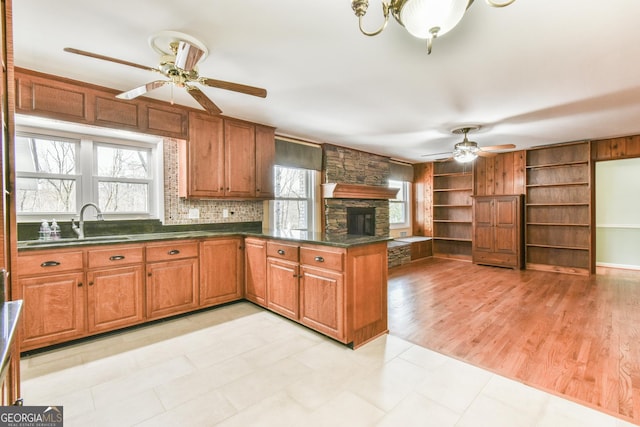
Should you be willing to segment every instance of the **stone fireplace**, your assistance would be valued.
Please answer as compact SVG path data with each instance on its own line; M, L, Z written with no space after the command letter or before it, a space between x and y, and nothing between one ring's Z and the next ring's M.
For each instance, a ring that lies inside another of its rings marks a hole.
M375 187L382 187L386 189L390 173L389 158L342 147L325 144L324 149L324 157L325 183L354 184ZM350 221L361 221L366 232L356 234L373 235L380 237L389 237L389 204L388 199L371 199L365 195L360 198L352 196L345 198L324 198L324 214L325 230L328 234L345 235L349 233L349 219L350 213L357 212L364 216Z

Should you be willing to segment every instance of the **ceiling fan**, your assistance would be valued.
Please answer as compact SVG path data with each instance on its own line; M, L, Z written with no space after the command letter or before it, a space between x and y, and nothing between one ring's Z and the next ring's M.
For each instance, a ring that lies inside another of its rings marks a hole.
M505 144L481 147L476 142L468 140L467 134L471 131L475 131L481 128L479 125L470 125L453 129L451 133L458 134L464 134L464 140L456 144L455 144L453 152L436 153L423 156L424 157L442 156L449 153L449 157L439 158L435 161L447 161L453 159L463 163L472 161L479 156L486 157L492 157L498 154L492 151L499 150L512 149L516 147L514 144Z
M221 114L222 110L200 89L195 84L218 88L265 98L267 93L265 89L256 87L199 76L197 64L207 56L208 50L204 44L192 36L176 31L163 31L149 38L149 43L153 49L161 55L158 67L152 67L69 47L64 48L64 51L93 58L112 62L162 74L167 80L156 80L117 95L117 98L129 100L166 85L171 85L185 89L209 114Z

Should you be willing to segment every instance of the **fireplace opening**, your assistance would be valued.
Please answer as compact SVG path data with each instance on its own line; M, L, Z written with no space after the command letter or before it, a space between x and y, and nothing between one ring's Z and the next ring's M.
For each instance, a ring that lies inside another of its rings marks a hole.
M347 208L347 234L352 235L362 235L375 236L375 208L371 207L372 208Z

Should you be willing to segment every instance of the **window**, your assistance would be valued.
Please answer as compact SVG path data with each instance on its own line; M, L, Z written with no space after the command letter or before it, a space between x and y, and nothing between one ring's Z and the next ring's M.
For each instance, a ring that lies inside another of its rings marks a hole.
M396 198L389 201L389 218L390 226L404 227L409 226L408 204L409 198L408 199L409 189L408 182L389 180L388 186L391 188L398 188L399 190Z
M275 166L275 195L276 199L271 202L271 228L275 230L298 230L313 231L314 227L314 205L315 171L312 170Z
M158 142L153 143L47 130L38 129L18 132L16 136L16 207L18 219L22 221L39 220L43 218L69 219L76 215L84 203L95 202L107 217L123 219L159 217L159 183L163 172L155 164L162 145Z

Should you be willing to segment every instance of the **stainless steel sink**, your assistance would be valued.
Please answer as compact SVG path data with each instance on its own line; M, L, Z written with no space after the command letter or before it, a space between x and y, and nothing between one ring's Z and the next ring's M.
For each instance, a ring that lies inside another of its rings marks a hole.
M131 239L131 237L126 235L115 235L111 236L92 236L86 237L82 239L74 238L63 238L55 240L42 240L20 241L18 243L19 246L33 246L54 245L65 244L70 243L77 244L85 242L101 242L110 241L114 242L127 241Z

